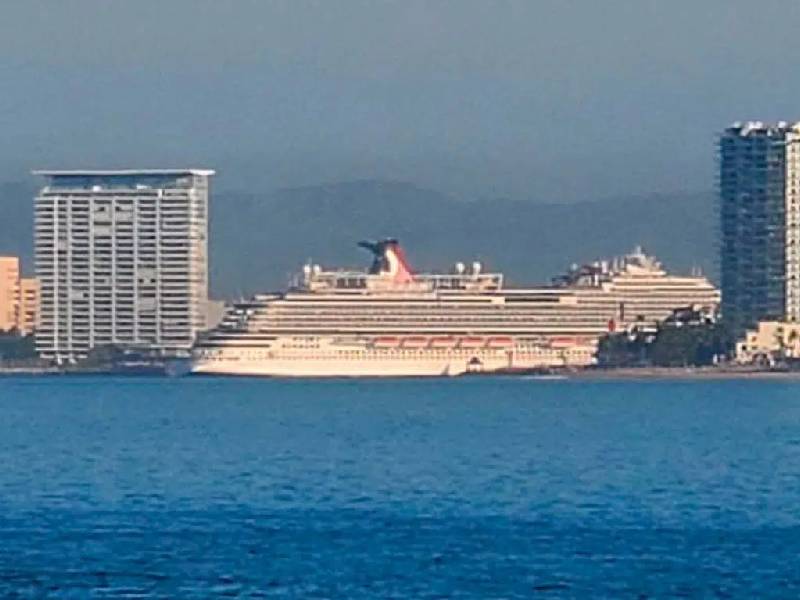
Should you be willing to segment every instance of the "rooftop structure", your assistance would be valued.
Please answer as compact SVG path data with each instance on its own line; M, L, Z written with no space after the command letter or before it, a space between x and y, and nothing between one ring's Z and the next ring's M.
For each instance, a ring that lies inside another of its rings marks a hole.
M109 177L126 176L143 177L165 175L163 176L196 175L206 177L214 175L216 171L207 169L123 169L121 170L35 170L31 173L38 176L53 177Z
M368 270L324 270L318 265L306 265L303 270L303 277L299 287L312 291L337 290L362 290L392 292L400 294L432 292L438 290L496 291L503 287L503 276L499 273L483 273L480 262L474 262L468 272L463 263L456 264L452 273L440 274L425 274L413 273L407 261L403 250L395 238L379 241L363 241L357 244L373 253L373 262Z

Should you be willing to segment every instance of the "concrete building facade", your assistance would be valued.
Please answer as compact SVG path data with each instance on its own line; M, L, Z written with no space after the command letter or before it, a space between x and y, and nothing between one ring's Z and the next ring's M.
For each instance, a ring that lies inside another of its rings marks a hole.
M39 308L39 284L37 279L21 277L20 259L15 256L0 256L0 332L8 332L15 331L20 335L28 335L34 332L38 326Z
M35 202L35 244L36 270L41 286L41 311L36 343L41 357L71 362L86 357L91 349L100 346L134 347L177 356L188 352L199 332L206 328L206 307L208 292L208 206L210 170L188 169L184 170L45 171L33 172L47 179Z
M785 359L800 359L800 323L794 323L778 321L762 321L757 324L756 328L747 330L742 339L736 343L736 360L741 363L753 363L760 362L772 364Z
M760 122L736 123L724 131L719 140L720 170L719 174L720 222L720 268L723 316L738 336L761 320L800 321L800 124L779 123L771 126Z
M20 262L18 257L14 256L0 256L0 332L8 332L17 328L18 320L19 289L20 271Z
M40 287L38 279L34 278L20 278L19 283L19 294L17 314L17 330L22 335L28 335L37 331L39 320L40 298Z

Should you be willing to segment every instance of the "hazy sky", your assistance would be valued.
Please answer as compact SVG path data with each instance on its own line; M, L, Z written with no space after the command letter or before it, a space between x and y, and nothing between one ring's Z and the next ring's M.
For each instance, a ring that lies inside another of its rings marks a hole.
M715 133L735 119L800 119L800 81L795 64L800 53L800 3L796 0L637 0L417 1L119 0L3 0L0 7L0 180L21 180L33 167L205 166L219 169L218 186L234 190L257 184L270 188L340 180L382 178L409 181L465 197L507 196L534 200L565 201L642 193L713 188Z

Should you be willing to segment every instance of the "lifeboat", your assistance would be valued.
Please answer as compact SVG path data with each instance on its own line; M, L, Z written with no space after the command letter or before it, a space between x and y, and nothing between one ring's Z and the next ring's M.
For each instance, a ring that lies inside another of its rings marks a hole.
M445 336L439 337L432 338L431 343L431 347L436 348L451 348L455 346L457 340L452 336Z
M488 347L493 348L508 348L514 345L513 338L505 336L500 337L493 337L488 340Z
M560 336L551 338L550 343L551 347L558 348L570 347L574 346L578 343L578 339L576 337L564 336Z
M403 339L402 344L403 348L419 348L427 346L428 342L428 338L423 336L411 336Z
M460 347L465 348L478 348L482 347L485 343L485 339L482 337L472 336L469 336L461 338L460 343Z
M380 337L376 337L373 342L373 346L379 348L393 348L398 346L399 342L398 337L388 336L384 336Z

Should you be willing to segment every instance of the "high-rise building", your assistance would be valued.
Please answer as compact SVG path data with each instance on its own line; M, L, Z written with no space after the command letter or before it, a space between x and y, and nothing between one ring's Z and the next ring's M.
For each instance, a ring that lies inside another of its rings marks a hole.
M18 318L19 286L20 270L19 258L14 256L0 256L0 332L7 332L16 329Z
M35 171L47 179L35 202L36 271L41 285L40 323L37 332L37 349L43 357L61 361L81 359L97 346L136 347L178 356L189 351L197 334L205 328L208 276L207 241L209 180L213 170L188 169L178 170Z
M720 268L723 316L738 335L762 319L800 321L800 181L800 124L748 122L734 124L725 130L719 141L720 167L719 180L721 236L720 245Z

